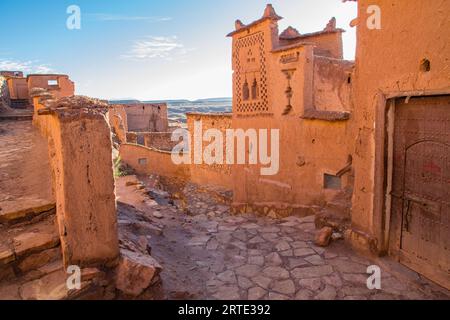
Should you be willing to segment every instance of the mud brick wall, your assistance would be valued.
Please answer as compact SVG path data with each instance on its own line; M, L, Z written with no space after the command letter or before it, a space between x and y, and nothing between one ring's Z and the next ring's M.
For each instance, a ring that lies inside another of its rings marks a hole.
M47 136L49 140L49 148L57 208L57 218L64 262L65 266L76 265L83 267L114 264L119 254L114 177L113 175L111 131L104 114L90 108L76 108L62 111L57 109L48 115L39 115L46 118ZM72 103L78 107L94 103L87 98L80 98ZM72 100L68 99L65 103L71 106Z

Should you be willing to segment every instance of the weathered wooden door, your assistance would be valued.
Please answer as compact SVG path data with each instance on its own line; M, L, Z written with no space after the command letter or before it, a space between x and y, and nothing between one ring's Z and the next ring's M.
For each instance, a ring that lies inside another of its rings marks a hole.
M398 250L400 262L440 284L450 289L450 96L441 96L439 97L413 98L406 104L404 99L397 101L395 108L394 154L393 189L393 219L396 230L396 245Z

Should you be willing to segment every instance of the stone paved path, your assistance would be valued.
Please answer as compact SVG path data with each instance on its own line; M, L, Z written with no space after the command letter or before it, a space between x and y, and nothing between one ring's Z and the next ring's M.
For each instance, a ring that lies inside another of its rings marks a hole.
M202 208L201 212L208 212L195 215L190 209L190 217L173 205L159 205L156 201L144 199L140 202L148 206L145 210L152 213L162 228L160 235L151 235L152 256L160 262L164 269L162 276L165 298L221 299L353 299L450 299L449 292L425 280L408 283L405 279L382 268L382 290L368 290L366 284L368 266L374 263L352 251L343 241L337 241L327 248L320 248L313 244L315 229L312 217L303 218L291 217L281 220L273 220L252 215L238 216L230 216L228 207L222 204L204 203L200 200L204 194L194 192L189 195L199 202L192 207Z

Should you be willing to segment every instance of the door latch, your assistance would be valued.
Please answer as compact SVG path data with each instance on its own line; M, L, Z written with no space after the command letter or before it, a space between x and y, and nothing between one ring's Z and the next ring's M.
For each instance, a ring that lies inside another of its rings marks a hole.
M409 199L404 199L406 203L406 212L404 216L405 220L405 231L410 232L410 225L412 216L411 213L411 200Z

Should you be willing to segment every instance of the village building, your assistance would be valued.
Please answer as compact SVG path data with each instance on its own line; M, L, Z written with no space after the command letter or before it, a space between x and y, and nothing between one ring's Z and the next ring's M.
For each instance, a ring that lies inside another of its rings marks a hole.
M127 116L127 121L128 131L133 132L167 132L168 128L168 115L167 104L135 104L133 105L127 105L125 109Z
M16 108L31 108L32 104L32 99L30 95L31 90L35 88L44 89L53 94L55 98L69 97L74 95L75 89L74 83L69 78L67 75L53 74L29 74L25 78L22 71L0 71L0 75L5 79L8 89L8 95L11 107Z
M0 71L0 76L7 77L23 77L23 72L21 71Z
M237 20L235 31L228 35L232 37L233 77L233 128L276 128L280 130L280 169L278 174L270 177L261 177L257 166L235 166L233 170L235 184L233 188L234 196L234 206L243 212L251 210L282 217L293 214L307 215L314 214L313 207L319 207L347 188L352 188L351 171L338 175L340 171L348 166L351 150L348 142L351 138L348 121L353 110L351 97L353 62L343 60L342 37L344 30L336 28L336 22L333 17L321 32L302 35L291 26L280 34L277 22L282 18L276 14L272 6L268 5L262 18L247 25Z
M154 147L170 151L174 145L170 141L171 132L169 132L168 111L167 103L154 104L148 103L136 103L130 104L111 105L108 115L111 127L119 142L124 143L133 143L149 147Z
M352 62L342 60L342 29L337 29L333 18L323 31L313 34L301 35L291 27L279 36L277 26L279 18L272 7L268 6L263 18L247 26L236 21L237 30L231 34L233 38L233 58L234 74L233 115L188 113L188 129L192 134L194 121L202 121L205 130L215 128L224 131L228 129L254 129L281 128L280 142L281 170L277 175L261 179L259 166L222 164L216 165L189 165L190 177L197 181L233 189L235 211L252 211L283 217L293 214L307 215L314 214L313 207L319 207L351 186L351 175L344 171L340 177L336 175L348 166L350 150L347 142L349 138L348 121L352 107L350 98ZM124 161L134 157L127 156L131 149L141 149L140 154L159 152L128 145L120 152ZM144 167L153 172L149 164L151 155L141 158ZM171 162L167 154L164 163ZM328 150L328 155L322 150Z
M73 96L75 91L75 87L74 82L70 80L68 75L56 74L29 74L26 79L27 79L28 90L30 93L33 88L41 88L46 90L52 94L56 99Z

